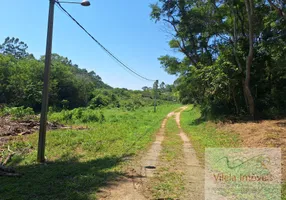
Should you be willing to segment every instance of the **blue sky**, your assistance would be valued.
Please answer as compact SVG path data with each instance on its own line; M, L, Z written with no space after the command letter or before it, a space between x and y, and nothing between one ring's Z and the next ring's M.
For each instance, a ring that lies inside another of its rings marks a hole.
M148 78L158 80L170 84L177 78L167 74L161 67L157 58L162 55L169 54L175 54L168 47L168 35L162 31L162 24L155 24L149 17L150 11L149 4L156 2L155 0L91 0L91 7L84 7L74 4L62 4L86 29L108 49L130 67L142 75ZM98 75L102 77L103 81L114 87L122 87L132 89L141 89L144 85L153 86L152 82L145 81L135 77L122 68L112 59L95 43L69 18L57 7L55 9L55 17L53 47L53 52L69 58L76 64L88 70L94 70ZM16 0L12 1L1 1L0 24L1 29L0 34L0 43L8 36L15 36L29 45L29 52L34 54L37 58L45 53L45 49L48 9L49 1L45 0L31 1Z

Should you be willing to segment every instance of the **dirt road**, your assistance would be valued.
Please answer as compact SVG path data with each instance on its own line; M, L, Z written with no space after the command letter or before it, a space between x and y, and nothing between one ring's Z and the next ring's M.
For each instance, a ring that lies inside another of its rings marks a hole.
M188 181L186 187L186 195L185 199L194 200L200 200L204 199L204 170L200 164L196 156L196 153L189 139L185 133L183 131L180 124L180 115L183 110L187 108L188 107L182 107L184 108L180 112L176 113L176 118L177 125L180 130L180 136L184 143L183 146L184 155L185 167L186 180Z
M156 139L151 146L147 152L138 161L133 163L132 167L129 171L129 177L123 177L116 181L110 186L102 190L99 199L116 200L137 200L158 199L162 198L154 198L151 192L148 191L148 186L150 186L151 177L153 177L157 170L157 166L160 162L160 156L162 149L162 145L161 145L165 138L164 135L165 135L166 123L169 118L174 117L180 132L178 135L181 139L183 141L181 149L183 152L183 158L180 162L180 166L175 167L183 172L184 180L184 193L179 199L194 200L203 200L204 186L204 173L203 169L200 165L195 152L191 144L189 139L186 135L181 128L180 121L180 116L181 112L187 108L186 106L182 107L177 111L169 113L163 121L160 129L156 135Z

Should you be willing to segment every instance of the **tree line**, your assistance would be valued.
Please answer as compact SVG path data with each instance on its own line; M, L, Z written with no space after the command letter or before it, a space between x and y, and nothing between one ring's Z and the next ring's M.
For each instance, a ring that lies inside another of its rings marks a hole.
M52 54L52 62L50 78L49 99L49 105L53 110L70 109L88 106L93 109L104 107L124 107L129 110L133 110L139 107L147 105L153 105L154 92L153 88L143 91L134 91L122 88L113 88L102 81L101 77L93 71L89 71L82 69L67 58L56 54ZM37 111L41 110L44 69L44 63L45 57L41 55L40 59L36 59L32 54L28 53L28 45L16 38L12 37L7 37L4 42L0 46L0 104L5 104L11 107L20 107L18 106L30 107ZM171 86L166 86L170 88L165 91L161 90L158 94L158 98L164 101L172 101L176 98L167 98L166 95L172 94Z
M18 39L13 37L11 38L8 37L0 47L0 103L4 103L13 106L20 106L31 107L36 110L40 110L42 98L43 79L44 67L44 56L41 56L40 59L35 59L33 55L27 52L28 45ZM104 83L98 75L93 71L89 72L85 69L81 69L69 59L54 53L52 56L52 64L50 78L49 101L51 106L61 107L64 104L70 108L73 108L83 106L87 106L92 92L95 88L112 88Z
M182 103L193 103L201 105L203 112L205 116L230 115L247 115L252 118L259 117L271 117L286 114L286 47L286 28L285 1L260 0L160 0L156 3L151 5L152 10L151 17L155 22L163 22L166 31L172 38L169 42L169 47L185 56L182 60L173 56L166 55L159 58L163 68L170 74L180 75L175 84Z

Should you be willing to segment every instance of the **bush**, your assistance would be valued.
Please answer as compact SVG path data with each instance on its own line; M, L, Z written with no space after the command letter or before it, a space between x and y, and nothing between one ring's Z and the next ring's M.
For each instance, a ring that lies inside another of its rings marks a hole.
M105 118L103 113L104 112L86 108L75 108L77 109L69 110L63 110L60 112L52 113L48 116L50 120L64 123L80 123L97 122L101 122L105 121Z
M90 101L90 108L94 109L95 108L101 107L108 106L111 102L110 98L107 96L106 96L99 94Z
M11 115L13 120L22 119L28 117L35 114L32 108L29 107L25 108L22 106L20 107L5 107L0 110L0 116L6 116Z

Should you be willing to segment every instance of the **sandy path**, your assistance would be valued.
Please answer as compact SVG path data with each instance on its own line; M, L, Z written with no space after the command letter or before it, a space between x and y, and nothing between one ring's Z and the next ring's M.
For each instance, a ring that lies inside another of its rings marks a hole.
M177 113L173 112L169 113L163 121L160 129L156 135L156 139L151 146L149 150L140 160L137 165L135 164L130 171L130 176L128 177L121 178L112 185L105 189L103 189L99 199L116 200L142 200L153 199L143 195L145 194L150 194L144 190L149 177L153 177L153 176L156 171L156 167L159 163L159 158L162 148L161 144L164 140L165 128L166 123L169 118L175 116L178 128L180 129L180 136L184 143L182 149L184 153L184 157L183 166L178 167L184 171L186 183L185 186L185 195L179 199L194 200L204 200L204 169L200 165L196 155L195 151L192 146L189 139L186 135L181 128L180 121L180 116L181 112L187 108L187 106L181 108Z
M155 171L158 161L159 156L162 149L161 143L162 143L164 139L165 127L166 123L169 118L175 114L176 113L172 112L167 115L167 116L163 121L161 125L161 127L159 131L156 135L156 139L147 153L142 159L141 162L141 175L145 177L152 177Z
M99 199L116 200L143 200L150 199L144 195L144 184L149 176L151 178L156 170L156 167L160 153L162 149L161 143L164 139L165 126L168 119L176 113L170 112L163 121L160 129L156 135L156 139L153 143L149 150L142 158L137 166L132 166L129 177L125 177L113 184L108 189L103 189L100 195Z
M186 187L186 195L183 199L194 200L203 200L204 198L204 171L203 167L199 164L199 160L197 158L196 153L190 142L189 138L187 136L183 131L180 124L180 113L188 107L183 107L181 111L177 113L176 113L175 117L177 125L180 130L180 134L179 135L184 143L183 146L184 157L185 167L184 165L185 179L187 180Z

